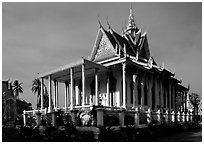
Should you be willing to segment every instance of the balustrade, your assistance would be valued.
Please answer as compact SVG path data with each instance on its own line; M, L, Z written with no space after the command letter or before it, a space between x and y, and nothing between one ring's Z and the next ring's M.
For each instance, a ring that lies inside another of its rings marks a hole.
M178 122L187 122L192 121L192 117L193 117L191 112L187 112L186 115L184 112L180 113L180 111L176 112L172 111L173 112L168 112L167 110L162 113L160 109L156 111L151 111L150 107L146 112L144 109L135 108L135 110L127 110L121 107L112 107L104 106L96 109L97 113L97 126L103 126L104 124L104 116L110 116L115 115L115 117L118 121L120 126L123 126L127 124L129 125L130 123L130 117L131 119L131 125L133 124L137 127L141 125L144 125L152 123L155 124L159 124L162 122L168 123L177 121ZM41 119L42 115L46 115L47 114L47 110L46 108L44 109L28 111L23 111L23 122L25 127L26 125L26 120L28 115L32 115L36 116L36 121L39 126L41 123ZM78 110L82 108L92 108L89 106L76 106L71 112L72 121L76 124L77 110ZM50 113L52 118L52 125L55 126L56 124L56 112L60 109L59 108L55 109ZM66 112L65 109L64 112Z

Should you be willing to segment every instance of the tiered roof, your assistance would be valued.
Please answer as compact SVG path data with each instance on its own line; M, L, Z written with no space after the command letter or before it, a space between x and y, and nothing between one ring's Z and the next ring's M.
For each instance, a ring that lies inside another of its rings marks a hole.
M122 35L119 34L112 29L108 22L108 28L106 31L99 21L99 29L98 33L92 52L89 60L97 63L104 64L104 60L106 63L111 59L117 60L118 61L127 58L139 66L152 71L156 71L162 74L175 80L175 82L180 83L182 82L176 78L175 79L175 74L169 71L162 66L158 66L155 61L153 57L151 56L148 41L147 34L145 31L142 35L142 30L137 27L135 23L134 16L132 12L131 8L130 11L128 23L125 29L124 31L123 29ZM107 64L104 65L107 66Z
M109 26L108 30L104 29L100 22L99 23L99 30L97 38L92 52L90 58L91 61L95 61L96 62L107 59L111 57L118 57L116 56L122 57L129 56L133 57L139 61L143 62L147 62L150 58L151 59L153 60L153 64L156 65L156 62L152 59L154 58L150 56L149 46L146 31L143 35L140 28L138 28L135 23L133 14L132 13L132 9L130 9L130 13L128 22L129 22L126 28L123 32L122 36L116 32ZM111 52L106 52L109 51Z

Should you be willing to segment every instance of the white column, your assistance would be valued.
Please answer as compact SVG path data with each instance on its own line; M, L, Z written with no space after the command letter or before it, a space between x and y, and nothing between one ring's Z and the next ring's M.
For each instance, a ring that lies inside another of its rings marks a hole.
M52 81L54 82L54 108L56 108L56 80Z
M68 86L68 107L72 106L71 105L71 83L69 81Z
M107 103L108 105L106 106L110 106L110 90L109 85L110 83L109 72L107 74Z
M141 77L141 107L145 106L144 105L144 79L145 78Z
M26 114L27 116L25 109L23 112L23 121L25 127L26 125Z
M126 108L126 63L124 63L122 64L122 68L123 82L123 107Z
M167 97L168 93L167 95L168 90L167 92L168 86L166 86L166 90L165 95L166 99L165 104L166 102L166 108L168 108L168 95Z
M152 75L150 73L150 78L148 83L149 83L148 89L149 95L148 105L151 109L152 107L152 84L153 86L152 81Z
M85 104L85 94L86 96L85 89L86 91L85 84L85 80L86 82L85 75L85 64L82 64L82 106L86 105Z
M58 93L58 81L56 81L56 108L60 107L59 106L59 102Z
M161 77L160 82L160 89L161 103L160 107L162 107L160 108L164 107L164 103L163 98L164 94L163 96L163 81Z
M44 85L43 87L44 82L44 78L42 76L41 81L41 110L42 110L44 106L43 103L43 89Z
M51 75L48 76L49 86L49 103L48 112L50 113L52 110L51 102L52 100L52 84Z
M157 106L159 103L158 89L158 76L155 76L155 108L157 108Z
M135 106L138 107L138 75L136 75L135 86Z
M70 95L70 109L73 109L73 104L74 90L74 85L73 72L73 68L71 68L70 71L70 82L71 86Z
M98 69L95 69L95 93L96 101L96 105L98 105L99 98L98 95Z
M75 101L76 105L79 105L79 90L78 86L75 86L75 99L76 97Z
M172 84L173 92L172 90L173 94L172 92L173 97L171 98L173 98L172 101L173 105L172 109L175 111L176 110L175 103L175 86L173 82Z
M65 82L65 112L67 109L67 105L68 93L68 84L69 83Z
M136 103L136 97L137 93L136 86L136 79L137 75L134 74L133 77L133 109L135 109Z
M171 91L171 89L172 85L170 81L169 84L169 109L173 108L171 106L171 104L172 100L171 99L171 94L172 96Z

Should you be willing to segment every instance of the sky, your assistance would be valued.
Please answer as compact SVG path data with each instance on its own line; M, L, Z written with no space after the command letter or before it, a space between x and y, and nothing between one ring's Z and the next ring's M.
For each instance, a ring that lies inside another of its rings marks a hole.
M113 30L120 34L122 33L122 29L128 22L129 11L131 3L122 2L114 3L102 2L104 3L81 3L83 2L73 3L69 2L65 3L12 3L4 2L2 5L2 80L6 80L10 79L10 81L18 80L23 83L22 85L24 92L20 94L20 98L32 103L34 109L36 106L36 95L32 93L31 89L33 80L37 77L38 73L42 73L75 61L83 57L87 58L91 53L99 29L98 16L105 29L107 29L107 19ZM182 84L187 87L190 84L190 92L194 92L202 95L202 3L139 3L133 2L132 7L137 27L142 28L142 32L147 32L148 41L151 54L159 66L163 64L165 68L175 73L177 78L182 80ZM59 96L61 106L63 106L63 91Z

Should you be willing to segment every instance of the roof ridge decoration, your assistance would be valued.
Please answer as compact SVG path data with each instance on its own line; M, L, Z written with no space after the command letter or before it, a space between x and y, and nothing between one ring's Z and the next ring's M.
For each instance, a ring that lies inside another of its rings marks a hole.
M151 56L150 57L148 61L148 65L151 69L152 68L153 62L153 60Z

